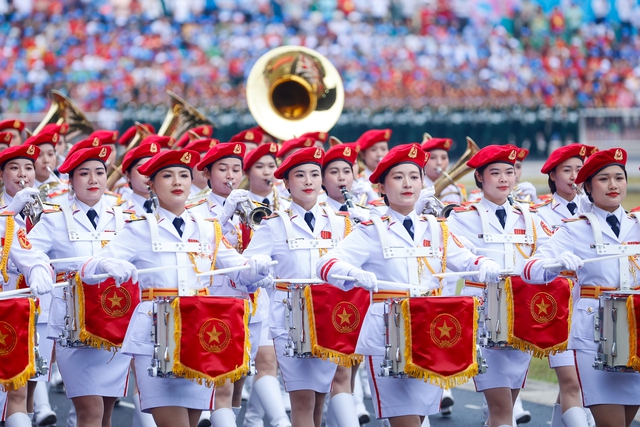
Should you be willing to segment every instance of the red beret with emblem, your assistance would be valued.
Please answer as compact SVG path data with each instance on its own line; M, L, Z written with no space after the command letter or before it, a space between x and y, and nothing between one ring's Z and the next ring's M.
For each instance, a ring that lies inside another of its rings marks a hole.
M603 169L609 166L618 165L624 168L627 161L627 152L621 148L613 148L611 149L599 151L592 155L587 159L578 173L574 183L579 184L583 183Z
M366 150L375 144L381 142L386 142L388 143L392 133L391 129L373 129L365 132L360 136L356 142L358 146L360 151Z
M200 154L197 152L189 150L170 150L166 151L163 151L155 155L148 161L139 167L138 168L139 173L146 176L151 177L160 170L172 167L184 167L192 170L198 163L200 160Z
M55 132L45 132L44 130L36 135L35 135L28 138L22 145L36 145L49 144L56 145L60 138L59 134Z
M50 124L45 125L41 131L41 133L44 132L53 132L57 133L61 135L66 135L69 129L69 125L67 123L63 123L59 125L54 123L50 123Z
M137 130L137 126L135 125L129 128L124 132L123 132L118 141L118 144L123 145L127 145L133 139L136 134ZM151 134L155 134L155 128L150 124L139 124L144 128Z
M197 166L197 170L204 170L209 165L223 158L230 157L235 157L243 160L245 155L246 147L244 143L236 142L234 143L221 143L211 148L204 156Z
M315 140L316 141L326 142L329 136L327 132L308 132L300 136L300 138L311 138Z
M4 120L0 121L0 131L5 130L12 129L21 132L23 131L25 127L25 123L19 120L13 119L7 119L9 120Z
M14 135L9 132L0 132L0 144L10 144L13 137L13 136Z
M121 167L121 170L126 172L133 163L140 159L148 157L152 157L160 152L161 147L157 143L151 142L146 142L128 151L124 157Z
M245 130L233 136L228 142L245 142L259 144L261 143L263 138L264 132L260 127L256 127L249 129Z
M211 139L213 132L213 127L210 125L203 125L189 130L179 139L177 143L178 147L182 147L186 148L189 143L197 139Z
M70 148L67 154L67 157L71 156L72 154L81 149L93 148L102 146L101 141L97 138L87 138L76 143Z
M108 146L101 146L97 147L81 149L74 152L72 155L68 156L58 169L60 173L68 173L87 161L96 160L105 163L111 154L112 149Z
M313 147L315 143L315 139L308 137L298 137L300 138L289 139L291 140L284 141L277 155L278 158L283 158L289 151L296 149Z
M201 139L197 139L193 140L187 144L184 148L189 150L196 151L200 153L205 153L216 145L220 143L220 141L216 139L212 138L205 138Z
M3 165L9 161L13 159L20 158L25 158L31 160L35 162L39 155L40 151L39 147L32 145L20 145L16 146L10 147L0 153L0 165Z
M341 144L331 147L325 154L323 167L325 167L330 163L334 161L341 160L346 162L352 165L356 162L357 157L357 153L354 146L356 144Z
M324 160L324 150L317 147L307 147L309 148L304 148L294 153L290 156L286 158L273 174L276 179L283 179L285 174L292 168L302 164L310 164L308 163L316 164L322 167Z
M174 143L175 143L175 139L173 137L167 136L151 135L145 138L144 138L142 142L153 142L157 144L162 148L171 148Z
M483 148L476 153L466 164L470 167L476 169L491 163L505 163L514 165L517 159L518 151L517 147L509 145L490 145Z
M583 162L590 153L592 148L582 144L571 144L559 148L553 151L541 169L542 174L548 174L557 166L561 163L573 157L579 157Z
M100 141L101 145L110 144L116 144L118 138L119 132L116 130L99 130L95 131L88 136L87 139L92 139L90 138L96 139Z
M401 163L413 163L422 171L429 158L430 154L422 150L420 146L416 143L412 144L405 144L397 146L390 150L377 165L374 171L369 178L370 182L374 184L379 182L380 176L393 167Z
M422 150L426 152L433 150L438 149L449 151L452 145L452 139L448 138L431 138L422 143L421 146Z
M255 149L249 152L245 155L244 162L244 170L247 171L261 158L266 155L271 155L275 160L277 155L278 149L278 145L273 142L270 143L262 144Z

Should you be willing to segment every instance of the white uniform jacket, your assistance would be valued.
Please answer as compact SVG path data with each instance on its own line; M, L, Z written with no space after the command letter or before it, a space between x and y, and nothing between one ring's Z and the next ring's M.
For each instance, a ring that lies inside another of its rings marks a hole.
M591 211L591 204L586 196L576 196L572 202L576 203L577 209L574 216L567 207L568 201L564 199L556 193L554 193L552 198L542 203L535 206L538 215L543 222L553 230L557 229L562 223L562 219L580 215L581 213Z

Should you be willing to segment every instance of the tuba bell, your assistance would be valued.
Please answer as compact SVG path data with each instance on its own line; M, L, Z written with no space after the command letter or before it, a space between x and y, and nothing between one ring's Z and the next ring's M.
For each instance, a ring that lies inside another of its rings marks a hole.
M476 143L471 138L467 136L467 148L460 159L447 171L443 172L441 176L434 182L435 198L439 197L444 189L450 185L456 185L456 182L474 169L472 169L466 165L467 161L480 150Z
M124 157L128 151L138 146L144 139L152 134L146 126L139 122L135 122L136 129L136 133L122 154L118 157L113 165L113 169L108 176L106 185L109 190L113 190L116 186L118 181L124 175L121 167Z
M33 132L33 135L38 135L47 124L54 123L59 124L68 123L69 129L65 137L68 142L77 136L85 134L88 135L93 132L94 128L90 121L86 117L79 107L69 98L56 90L51 90L50 95L52 102L51 106L43 119Z
M170 100L170 108L163 122L158 131L158 135L165 136L171 136L176 141L189 130L195 127L203 125L210 125L215 128L215 124L201 113L194 107L174 93L167 90ZM176 144L171 149L179 148Z
M312 49L296 46L283 46L271 50L258 59L248 75L246 94L249 109L256 122L268 133L282 140L287 140L311 131L321 131L328 132L336 123L341 115L344 102L344 88L338 71L328 59Z

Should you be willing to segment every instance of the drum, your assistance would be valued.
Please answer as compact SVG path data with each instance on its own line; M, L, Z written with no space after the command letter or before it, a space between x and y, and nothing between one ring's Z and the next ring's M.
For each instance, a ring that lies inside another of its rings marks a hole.
M405 367L406 361L404 356L405 340L405 323L403 320L401 312L401 304L403 299L387 300L384 305L385 341L385 353L381 369L380 376L387 377L403 378L408 376L405 372Z
M637 372L629 363L632 356L630 345L630 335L638 333L629 323L627 304L629 297L640 294L638 291L604 291L600 297L599 311L595 323L595 340L599 343L596 358L593 365L595 369L613 372Z
M75 272L71 272L66 275L65 279L69 281L69 286L64 288L63 297L66 306L65 325L64 330L61 336L58 340L58 344L63 347L90 348L85 342L80 339L80 323L79 314L80 310L75 279L74 281Z
M173 298L158 298L153 300L153 315L152 338L154 342L154 350L151 362L151 366L148 369L149 375L153 377L170 378L177 378L178 376L173 373L174 369L174 356L176 345L174 337L175 319L174 314L174 310L171 303Z
M508 343L507 296L505 290L505 280L495 283L488 283L484 289L484 303L482 308L480 317L481 323L478 337L478 341L481 346L493 348L509 348Z
M41 354L39 350L40 337L37 332L37 328L34 328L35 334L35 363L34 363L36 371L32 378L35 378L48 375L49 368L48 367L48 362ZM37 323L37 314L36 316L36 325Z
M289 330L287 343L285 347L286 351L285 356L306 358L309 357L314 357L312 353L312 348L308 309L304 295L304 290L307 285L293 284L287 289L288 295L285 311L285 324L289 326Z

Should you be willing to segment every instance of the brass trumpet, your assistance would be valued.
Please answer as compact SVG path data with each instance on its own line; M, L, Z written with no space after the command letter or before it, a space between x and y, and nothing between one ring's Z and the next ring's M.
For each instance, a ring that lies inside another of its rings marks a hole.
M51 167L47 166L46 168L50 174L54 181L43 184L38 187L40 194L40 199L47 199L49 193L55 188L61 184L61 180L56 176Z
M32 195L33 201L26 204L23 209L22 212L25 216L29 218L32 224L33 225L37 224L44 210L43 203L39 195ZM23 179L19 183L22 189L26 188L26 183Z
M576 194L580 196L584 194L583 190L576 184L574 183L572 183L571 187L575 190Z
M241 222L252 229L256 230L263 218L272 214L272 210L267 207L252 201L248 200L238 203L236 213L239 217ZM233 185L231 181L227 181L226 185L233 191ZM254 205L259 205L255 207Z

